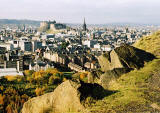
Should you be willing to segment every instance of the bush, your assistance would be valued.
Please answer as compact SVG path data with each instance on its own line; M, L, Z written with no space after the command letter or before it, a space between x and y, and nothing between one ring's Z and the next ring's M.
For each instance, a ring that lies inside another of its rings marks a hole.
M48 82L50 85L57 84L61 83L61 81L60 77L54 76L52 76L49 78L49 82Z
M25 70L24 73L25 76L30 76L36 71L32 70Z
M36 88L35 91L36 95L39 96L44 94L44 88Z
M81 73L80 76L81 81L82 80L87 77L88 74L86 73Z

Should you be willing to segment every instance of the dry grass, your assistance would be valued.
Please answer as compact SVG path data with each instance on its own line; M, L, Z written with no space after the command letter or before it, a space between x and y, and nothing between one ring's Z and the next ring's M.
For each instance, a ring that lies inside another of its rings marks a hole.
M133 46L138 47L136 48L142 49L155 55L156 56L160 56L160 43L159 45L160 39L160 31L159 31L155 33L154 33L150 36L146 36L137 41Z
M100 100L98 101L89 108L91 112L96 113L119 112L143 112L146 110L148 110L153 109L147 106L152 104L152 102L150 100L146 99L146 93L144 92L148 91L149 92L148 84L148 80L152 77L152 75L158 72L159 69L160 71L159 63L160 65L160 59L156 59L152 61L146 64L145 67L140 69L141 70L135 70L121 76L118 80L112 81L112 83L110 83L110 85L109 89L112 90L117 90L118 92L109 96L106 97L102 100ZM135 104L132 104L133 103Z

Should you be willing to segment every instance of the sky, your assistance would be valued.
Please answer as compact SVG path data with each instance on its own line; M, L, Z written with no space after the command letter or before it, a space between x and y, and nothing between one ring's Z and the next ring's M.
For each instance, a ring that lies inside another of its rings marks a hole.
M153 24L160 23L160 0L0 0L0 19L22 19L45 20L55 20L59 22L68 23L83 23L84 16L86 19L86 23L91 24L97 24L118 23L137 23L148 24L146 23Z

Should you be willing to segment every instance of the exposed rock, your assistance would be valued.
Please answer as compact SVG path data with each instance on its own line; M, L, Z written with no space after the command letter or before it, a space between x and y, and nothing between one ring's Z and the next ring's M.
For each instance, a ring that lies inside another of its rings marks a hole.
M44 95L37 97L31 99L24 104L22 111L22 113L47 113L45 112L53 113L57 113L74 112L79 112L83 110L84 110L84 108L82 104L80 102L80 94L78 90L77 90L81 85L82 84L70 81L66 81L57 87L52 93L48 93Z
M126 68L139 69L139 68L144 66L144 63L152 60L155 58L154 55L151 54L142 50L136 48L132 46L126 45L127 44L123 45L122 46L115 49L110 52L108 52L100 56L98 59L100 65L102 70L103 71L105 72L109 70L113 70L115 68Z
M89 72L87 76L88 78L88 83L96 83L100 84L100 77L103 73L103 72L99 70L97 70Z
M108 52L100 56L98 59L102 71L105 72L105 73L100 76L100 84L105 88L107 88L112 80L115 80L121 75L128 72L133 69L139 69L139 68L144 66L145 62L147 62L152 60L156 57L150 53L144 51L136 48L125 44L115 49L110 52Z
M88 76L88 83L94 83L94 76L92 72L89 72L87 76Z
M100 82L102 86L106 89L107 89L111 81L115 80L121 75L130 71L130 69L128 68L116 68L112 70L110 70L106 72L100 76Z
M44 95L37 97L31 99L25 103L24 103L22 111L22 113L67 113L72 112L89 113L89 112L84 106L85 100L87 97L91 97L94 99L101 99L105 96L107 95L106 90L103 89L103 87L97 84L93 84L85 83L81 81L79 82L75 82L68 80L67 80L57 87L52 93L48 93ZM111 91L110 93L112 93Z
M112 70L112 66L110 58L110 52L108 52L104 54L100 56L99 56L98 60L101 67L102 71L104 71L104 72L108 70Z

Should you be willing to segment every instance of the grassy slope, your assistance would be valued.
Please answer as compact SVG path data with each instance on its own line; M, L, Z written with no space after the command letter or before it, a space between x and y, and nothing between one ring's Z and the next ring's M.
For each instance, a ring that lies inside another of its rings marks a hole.
M148 86L149 84L149 79L155 74L160 70L159 63L160 65L160 59L155 59L155 60L146 64L144 68L142 68L139 70L135 70L121 76L117 81L113 81L110 85L110 90L115 90L118 92L116 93L111 95L107 97L106 97L102 100L97 101L96 103L91 106L90 111L92 111L93 113L97 113L116 112L126 112L124 111L131 112L136 112L153 111L152 107L150 105L153 103L157 103L155 102L150 100L155 97L154 92L152 92ZM150 96L151 97L147 98L149 94ZM146 93L149 92L150 94ZM160 93L159 96L160 98ZM158 102L157 104L159 104Z
M151 36L147 36L142 38L135 43L134 46L140 49L146 50L148 52L152 53L157 56L160 56L160 43L159 45L160 41L160 31L159 31L155 33L154 32Z
M116 93L106 97L102 100L96 101L96 103L92 104L89 109L92 113L97 113L118 112L145 112L150 111L154 112L158 111L160 103L159 101L160 95L159 87L153 87L155 86L150 87L150 84L157 81L151 81L152 78L159 73L160 73L160 65L159 67L160 61L159 56L158 56L160 52L160 43L159 45L160 39L160 32L156 32L158 33L155 33L151 36L145 37L141 39L136 43L133 45L136 47L145 50L154 54L158 57L158 58L148 63L142 68L138 70L135 70L121 76L118 80L111 82L110 87L111 88L108 89L117 91ZM158 77L158 78L160 81L160 77Z

